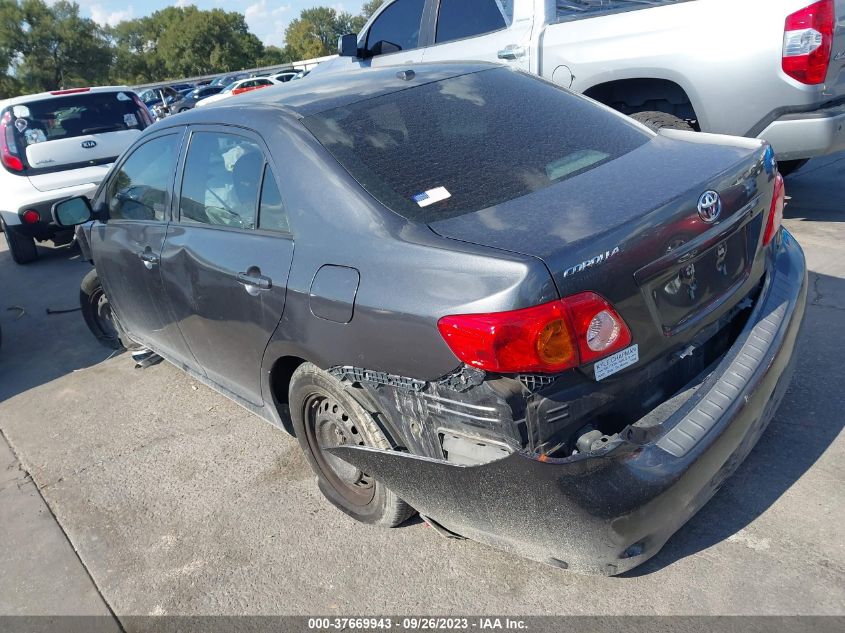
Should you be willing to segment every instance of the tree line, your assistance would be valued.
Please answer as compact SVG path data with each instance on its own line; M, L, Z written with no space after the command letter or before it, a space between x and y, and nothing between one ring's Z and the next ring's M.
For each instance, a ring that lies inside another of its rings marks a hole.
M316 7L305 10L286 27L284 48L265 45L249 30L243 14L220 9L200 10L196 6L168 7L141 18L122 21L114 26L101 25L81 15L77 2L62 0L49 4L43 0L0 0L0 99L15 95L72 87L109 84L137 84L234 71L246 68L274 65L336 53L337 38L344 33L357 32L384 0L372 0L365 3L360 14L354 15L327 7Z

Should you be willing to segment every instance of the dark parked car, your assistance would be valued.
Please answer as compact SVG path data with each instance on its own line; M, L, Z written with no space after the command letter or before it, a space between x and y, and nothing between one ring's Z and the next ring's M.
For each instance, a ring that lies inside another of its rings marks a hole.
M771 149L762 141L673 131L658 134L619 114L532 76L487 64L423 64L325 76L253 93L213 108L200 108L153 126L122 156L92 201L76 197L53 208L57 223L76 224L83 251L95 266L83 288L83 308L100 339L116 345L115 334L129 346L143 345L298 438L325 496L343 511L364 522L394 527L418 510L432 525L563 568L614 575L644 562L708 500L756 443L787 387L807 290L804 253L780 223L785 191Z
M183 112L192 108L200 101L205 98L219 93L223 90L225 86L217 85L212 85L197 88L191 91L181 99L170 105L170 109L171 113Z
M179 92L167 85L143 90L140 94L140 98L148 108L152 108L162 103L164 99L171 102L181 97L180 96Z
M251 75L249 73L241 72L239 73L234 73L220 76L211 81L210 85L219 85L223 87L227 86L233 82L242 79L247 78Z

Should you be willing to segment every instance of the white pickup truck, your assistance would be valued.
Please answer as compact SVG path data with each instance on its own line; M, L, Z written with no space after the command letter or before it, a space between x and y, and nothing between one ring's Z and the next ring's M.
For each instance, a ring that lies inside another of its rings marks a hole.
M654 127L672 127L764 138L774 146L784 172L795 169L808 158L845 149L845 0L539 0L388 0L372 17L359 34L340 37L340 57L318 67L314 73L341 71L363 66L450 60L483 60L500 62L538 75L608 105Z

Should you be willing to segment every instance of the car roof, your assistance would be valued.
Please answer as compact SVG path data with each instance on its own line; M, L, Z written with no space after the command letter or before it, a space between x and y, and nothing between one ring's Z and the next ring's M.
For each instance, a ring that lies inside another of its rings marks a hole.
M239 95L236 101L223 100L204 109L208 114L211 108L241 108L253 106L274 106L286 109L299 119L316 113L420 85L467 74L504 67L498 64L478 62L443 62L438 63L403 64L308 76L307 80L284 83L276 86Z
M4 108L11 105L53 99L72 94L108 93L109 92L135 92L126 86L103 86L83 89L76 89L72 88L64 90L45 92L27 95L23 95L0 101L0 108Z

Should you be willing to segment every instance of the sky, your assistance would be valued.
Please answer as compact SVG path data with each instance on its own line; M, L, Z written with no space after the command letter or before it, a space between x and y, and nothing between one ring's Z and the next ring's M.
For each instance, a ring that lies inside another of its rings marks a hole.
M202 9L220 8L229 11L236 11L244 14L251 31L267 45L281 46L284 41L284 31L290 21L298 17L302 9L318 6L330 6L339 11L347 11L357 15L363 4L362 0L262 0L175 0L171 2L163 0L76 0L80 7L80 12L83 17L90 17L100 24L113 26L122 20L142 17L169 5L182 6L193 4Z

